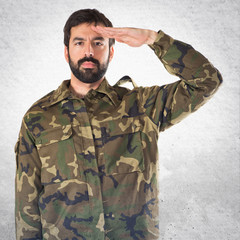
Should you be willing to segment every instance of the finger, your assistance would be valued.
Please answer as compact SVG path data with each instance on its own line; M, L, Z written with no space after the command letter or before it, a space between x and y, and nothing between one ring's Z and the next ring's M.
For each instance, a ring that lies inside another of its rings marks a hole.
M116 34L103 31L95 31L100 34L104 37L109 38L115 38L116 36Z
M98 32L100 35L106 38L114 38L115 39L119 37L117 34L112 33Z
M113 36L111 35L101 27L95 26L91 26L92 30L100 34L105 37L109 37L108 38Z
M124 28L109 27L101 26L102 25L98 25L94 26L91 27L93 27L100 30L104 30L113 31L114 32L123 30Z
M105 27L100 26L96 25L98 26L92 26L92 29L97 32L105 35L110 35L110 36L123 34L124 32L123 28L119 28Z

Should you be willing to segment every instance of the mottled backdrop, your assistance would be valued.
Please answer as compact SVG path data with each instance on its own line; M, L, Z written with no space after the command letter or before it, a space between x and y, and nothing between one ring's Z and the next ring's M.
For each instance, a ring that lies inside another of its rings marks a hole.
M240 199L239 156L239 55L240 9L238 0L127 0L116 1L110 0L34 0L0 0L0 30L1 82L0 86L1 118L0 131L1 135L0 150L1 157L0 174L0 238L5 240L14 239L14 187L15 161L13 149L15 144L23 115L32 103L59 85L63 79L70 78L69 69L64 59L63 52L63 27L68 17L72 12L81 8L96 8L105 13L112 21L115 26L129 26L147 28L157 30L161 29L176 39L189 43L202 53L219 69L223 76L224 83L213 99L201 109L174 127L161 134L159 142L160 160L160 223L161 239L188 240L204 239L209 240L228 240L239 239L239 211ZM139 48L133 48L117 43L115 47L115 56L106 75L111 85L124 75L129 75L140 85L144 86L171 82L178 79L168 74L151 50L146 46Z

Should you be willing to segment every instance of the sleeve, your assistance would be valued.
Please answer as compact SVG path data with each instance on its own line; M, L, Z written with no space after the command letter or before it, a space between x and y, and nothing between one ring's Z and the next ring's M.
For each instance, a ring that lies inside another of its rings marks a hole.
M157 38L154 43L150 46L164 65L168 72L180 78L179 81L161 86L156 86L148 88L139 88L141 101L146 113L158 127L160 132L179 122L191 113L195 111L212 97L222 82L221 74L218 71L204 56L188 44L175 40L160 30Z
M41 223L40 219L40 215L38 205L38 201L39 195L42 189L40 176L41 164L33 139L24 121L23 121L20 132L18 141L15 146L16 160L16 167L15 190L15 213L16 235L16 240L25 239L42 239Z

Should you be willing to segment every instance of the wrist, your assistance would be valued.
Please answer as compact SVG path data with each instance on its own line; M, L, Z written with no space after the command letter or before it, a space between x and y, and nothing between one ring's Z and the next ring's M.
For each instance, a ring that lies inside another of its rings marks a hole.
M146 44L150 45L154 43L158 35L159 34L155 31L151 30L149 30L149 36L147 40Z

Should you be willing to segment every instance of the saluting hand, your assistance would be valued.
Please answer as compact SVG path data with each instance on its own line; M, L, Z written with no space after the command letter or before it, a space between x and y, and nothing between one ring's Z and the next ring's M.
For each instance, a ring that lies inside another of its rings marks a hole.
M92 29L103 36L109 38L113 38L117 41L123 43L124 43L132 47L139 47L143 45L144 44L153 44L157 36L157 32L156 32L152 30L135 28L123 28L103 27L98 25L96 26L92 26Z

